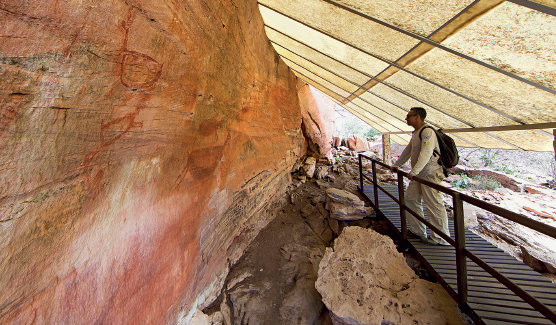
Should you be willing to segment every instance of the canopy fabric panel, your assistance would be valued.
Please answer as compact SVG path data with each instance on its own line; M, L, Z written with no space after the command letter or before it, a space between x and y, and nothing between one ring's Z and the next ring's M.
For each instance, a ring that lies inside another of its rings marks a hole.
M428 111L427 122L452 134L458 146L543 151L552 151L554 137L551 130L556 127L556 0L448 0L444 1L428 0L258 0L267 35L277 52L298 77L327 95L339 104L382 133L391 133L394 141L404 145L409 139L412 128L406 124L405 117L412 106L422 106Z

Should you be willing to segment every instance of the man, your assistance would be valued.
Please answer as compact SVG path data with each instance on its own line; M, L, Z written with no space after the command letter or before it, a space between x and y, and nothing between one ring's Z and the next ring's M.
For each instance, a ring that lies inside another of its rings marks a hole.
M430 223L442 231L449 236L448 222L446 210L443 204L441 193L437 190L421 184L413 180L413 175L439 185L444 178L442 166L438 164L438 155L433 155L433 151L440 152L437 138L433 129L429 128L424 128L425 124L426 112L424 108L418 107L412 107L406 117L406 121L408 125L412 126L415 130L409 143L402 153L398 160L391 166L391 171L397 171L398 168L406 163L410 157L412 170L409 173L410 184L409 184L405 198L405 205L423 218L422 200L428 209L428 218ZM434 232L427 238L425 225L410 214L406 214L409 226L409 230L408 235L416 238L420 237L422 242L432 245L449 245L444 239ZM421 132L421 140L418 134Z

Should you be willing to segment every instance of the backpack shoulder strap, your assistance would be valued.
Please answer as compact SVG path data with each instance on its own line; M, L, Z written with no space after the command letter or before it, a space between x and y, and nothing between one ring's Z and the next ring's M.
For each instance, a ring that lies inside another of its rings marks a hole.
M419 134L419 138L422 142L422 132L427 128L433 129L433 131L435 131L433 127L429 125L425 125L420 131Z
M422 142L422 132L427 128L429 128L433 130L435 134L436 138L437 136L437 140L439 143L439 148L441 145L440 141L438 141L438 136L437 132L433 127L429 125L425 125L420 131L419 134L419 138ZM441 155L435 148L433 151L433 156L436 157Z

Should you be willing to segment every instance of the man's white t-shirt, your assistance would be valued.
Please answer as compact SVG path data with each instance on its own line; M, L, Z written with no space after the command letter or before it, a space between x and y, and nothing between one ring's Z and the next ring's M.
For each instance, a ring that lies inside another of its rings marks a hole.
M429 175L442 167L438 163L439 156L434 157L433 153L435 149L439 154L440 150L436 135L433 129L429 128L424 129L421 135L422 141L419 137L419 133L426 125L413 132L411 140L399 158L393 166L398 167L405 164L410 157L412 169L409 175L420 177L424 177Z

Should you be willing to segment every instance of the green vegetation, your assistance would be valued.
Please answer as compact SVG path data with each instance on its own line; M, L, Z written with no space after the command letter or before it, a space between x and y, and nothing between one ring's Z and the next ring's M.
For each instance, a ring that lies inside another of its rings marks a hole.
M493 169L496 171L502 172L509 175L514 175L519 171L514 167L505 163L500 164L502 165L497 165L493 166Z
M473 189L486 190L493 191L497 189L500 185L498 181L489 177L483 176L478 176L470 177L465 174L459 174L460 178L458 180L451 182L452 186L453 186L459 189L467 189L465 188Z
M345 116L337 117L336 122L336 130L338 130L340 134L338 135L344 139L353 135L359 135L363 137L371 137L380 133L369 125L357 117L346 111L344 114L346 114Z
M478 176L474 177L474 180L478 181L478 185L475 182L473 186L477 189L487 190L492 191L496 190L500 185L500 183L494 179L484 176Z
M484 150L481 150L481 157L479 158L482 162L483 160L484 167L487 167L492 165L497 155L497 154L495 151L486 149L482 149Z
M373 137L380 134L380 132L373 128L371 128L363 135L368 138Z
M336 164L343 164L343 159L340 157L334 157L335 159Z

